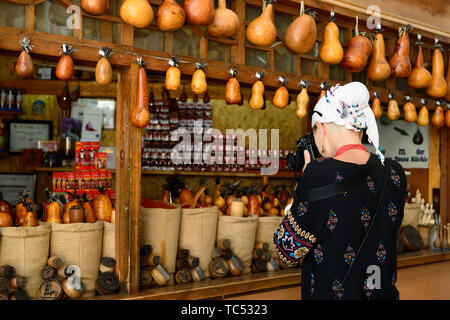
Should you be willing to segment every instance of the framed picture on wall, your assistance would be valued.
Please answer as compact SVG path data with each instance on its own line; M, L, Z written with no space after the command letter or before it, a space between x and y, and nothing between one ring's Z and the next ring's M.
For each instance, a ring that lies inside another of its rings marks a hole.
M37 148L37 141L47 141L53 139L53 121L29 120L2 120L5 124L7 132L7 140L8 150L10 154L21 154L24 149L33 149Z
M25 192L29 193L29 198L35 201L35 196L36 174L5 173L0 173L0 191L2 194L4 199L9 202L13 205L17 205L17 200L19 196L19 192Z

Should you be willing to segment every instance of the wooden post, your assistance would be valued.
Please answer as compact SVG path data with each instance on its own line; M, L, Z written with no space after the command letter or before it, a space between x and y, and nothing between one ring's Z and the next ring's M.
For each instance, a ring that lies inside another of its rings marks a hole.
M443 225L450 221L450 203L448 193L450 190L450 173L448 169L450 160L450 154L449 150L450 144L450 136L448 128L442 128L441 133L441 154L440 152L441 160L440 158L441 164L440 201L440 209L441 225Z
M116 239L115 237L118 276L121 282L121 290L131 294L138 292L139 288L139 221L140 199L141 151L141 130L132 126L130 122L130 116L134 105L136 101L136 96L138 65L133 63L130 68L119 72L118 77L118 87L116 121L116 144L117 148L116 157L116 191L117 195L116 204Z

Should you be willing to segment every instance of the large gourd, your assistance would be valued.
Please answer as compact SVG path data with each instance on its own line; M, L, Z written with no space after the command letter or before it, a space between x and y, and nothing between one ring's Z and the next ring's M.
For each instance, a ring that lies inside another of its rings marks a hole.
M74 70L73 60L72 59L70 55L77 50L71 48L71 46L64 43L62 46L62 53L63 55L59 60L57 65L55 74L58 79L62 81L67 81L72 77Z
M170 66L166 72L165 83L165 88L170 91L173 91L178 90L181 84L181 72L179 68L178 58L172 57L169 61Z
M423 88L427 88L431 83L432 78L431 74L424 66L423 47L423 43L421 40L421 36L420 34L416 35L418 40L415 45L418 47L417 56L416 55L415 65L410 74L408 78L408 85L412 88L419 89Z
M113 53L111 48L107 47L103 47L99 49L99 54L103 57L97 62L95 72L96 82L102 85L106 85L112 82L112 68L110 63L108 59Z
M125 0L122 4L120 8L120 16L122 20L131 25L137 28L144 28L150 25L153 19L154 14L151 6L148 0Z
M187 23L195 25L200 25L207 26L213 22L215 13L214 6L214 0L184 0L183 7L186 14L186 19Z
M293 21L290 25L286 31L285 36L285 45L291 50L298 54L302 54L308 52L313 48L316 41L317 35L317 28L314 16L316 14L312 11L308 10L304 11L304 1L302 0L300 8L300 16Z
M193 93L199 95L204 93L207 89L206 75L203 69L207 64L203 63L197 63L196 66L197 70L193 73L191 83L191 89Z
M387 116L389 120L398 120L400 117L400 109L399 109L397 101L394 99L394 95L392 92L389 96L389 100L390 99L388 103Z
M99 16L97 15L102 15L106 14L109 8L109 0L81 0L81 7L84 11L90 15Z
M288 91L285 86L286 81L288 80L284 77L280 76L279 79L282 85L275 91L272 101L273 105L278 108L283 109L288 105L289 101L289 95Z
M328 64L339 64L342 60L344 55L344 51L342 46L339 40L339 27L334 23L335 17L334 11L331 11L329 21L325 27L324 32L324 40L320 50L319 55L322 61Z
M382 115L381 102L379 98L379 96L377 92L374 92L374 98L372 102L372 106L371 108L374 114L375 118L380 118Z
M417 118L417 114L415 105L412 102L410 97L408 96L405 97L406 101L404 105L403 104L404 120L407 122L411 122L409 123L416 122Z
M301 80L300 84L302 88L300 92L297 96L296 101L297 107L296 112L296 116L299 118L303 118L307 116L308 112L309 97L307 91L307 83L305 80Z
M432 124L437 127L439 128L443 126L444 126L445 122L444 113L440 100L436 102L436 107L431 119Z
M383 36L381 32L381 27L382 26L378 25L373 45L373 51L372 55L367 71L367 76L369 80L374 81L383 81L389 78L391 73L391 69L389 64L386 59L385 52L385 44Z
M356 18L355 36L351 40L347 48L344 53L344 57L341 63L345 70L349 72L356 73L362 71L366 67L369 58L372 51L373 46L371 41L365 33L359 33L358 26L358 16Z
M447 83L444 77L444 62L441 50L442 50L442 46L438 43L438 39L435 39L435 47L433 52L432 63L432 78L430 86L428 87L426 91L429 96L435 98L439 98L444 97L447 93L448 88L447 87Z
M249 42L255 45L266 47L271 45L275 41L277 34L276 28L274 23L273 10L273 5L271 0L268 0L264 9L261 15L249 23L246 30L246 37Z
M242 98L240 86L239 82L236 78L237 71L233 68L231 68L229 72L231 76L226 85L226 92L225 99L228 105L229 104L238 104L241 102Z
M249 106L253 109L258 110L263 108L264 104L264 85L262 81L263 75L264 77L264 73L265 72L261 71L256 73L256 76L257 80L252 86L251 92L251 96L249 102Z
M429 112L427 106L427 102L425 99L421 99L421 103L422 105L418 115L416 123L420 126L427 126L429 122Z
M30 41L26 36L24 39L19 41L22 50L20 54L17 62L15 66L15 71L18 76L27 78L33 76L35 68L34 67L30 54L34 46L30 45Z
M112 213L113 207L112 208L112 203L109 197L103 194L104 189L100 189L100 194L94 199L93 204L94 211L96 215L97 220L108 222L111 222Z
M398 78L405 78L409 76L411 72L411 63L409 57L409 53L410 45L408 32L413 28L409 24L404 27L400 27L398 31L399 35L396 45L396 49L393 55L390 59L389 62L391 69L391 73L393 77Z
M209 34L216 37L230 37L234 36L240 27L240 23L239 18L233 10L226 8L226 0L218 0L218 7L215 11L214 20L207 28Z
M186 19L186 15L184 9L174 0L165 0L158 8L156 12L156 23L158 27L161 31L168 32L172 32L182 28L184 24Z
M136 104L133 111L131 115L131 123L136 127L141 128L145 128L148 124L150 120L150 114L148 108L148 103L149 99L147 77L146 72L144 67L144 63L141 57L138 57L137 60L139 65L137 81Z

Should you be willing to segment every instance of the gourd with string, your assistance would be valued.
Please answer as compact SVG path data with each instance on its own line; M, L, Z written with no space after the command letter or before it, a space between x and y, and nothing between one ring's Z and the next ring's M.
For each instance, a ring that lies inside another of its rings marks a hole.
M236 78L237 71L233 68L232 67L229 71L231 77L228 81L226 85L226 92L225 99L228 105L229 104L237 104L241 102L242 98L240 86L239 82Z
M304 80L301 80L300 84L302 88L300 92L297 96L296 101L297 107L296 112L296 116L299 118L303 118L307 116L308 112L309 96L308 97L307 87L308 83Z
M381 108L381 103L380 101L378 92L374 92L374 98L372 102L372 106L371 108L374 114L375 118L379 118L382 116L383 112Z
M136 103L133 111L131 115L131 122L135 127L140 128L145 128L148 124L150 120L150 114L148 108L149 100L148 89L148 85L146 71L144 67L144 63L141 57L138 57L137 60L139 66L137 80Z
M204 93L207 89L206 75L203 69L207 64L202 61L201 63L196 63L196 66L197 70L193 73L191 83L191 89L194 94L199 95Z
M444 113L442 106L442 101L437 101L436 103L436 107L432 116L431 121L433 125L439 128L443 126L444 126L445 122Z
M281 82L281 86L275 91L272 102L275 107L282 109L286 108L289 102L289 95L288 91L285 86L288 80L287 78L281 76L280 75L279 80Z
M172 57L169 61L170 66L166 72L165 83L165 88L170 91L173 91L178 90L181 84L181 72L179 68L179 62L177 58L176 57Z
M17 62L15 66L15 71L18 76L27 78L33 76L35 68L34 67L30 54L34 46L30 45L30 41L26 36L23 40L19 40L20 45L22 49Z
M95 72L96 82L102 85L106 85L112 82L112 68L110 63L108 59L113 53L111 48L107 47L103 47L99 49L99 54L103 57L97 62Z
M344 51L342 46L339 40L339 30L338 26L334 23L335 17L335 12L331 10L329 21L325 27L324 32L324 40L319 52L319 56L323 62L333 65L338 64L342 61L344 55Z
M186 14L186 21L188 24L206 26L210 25L213 22L215 13L214 6L214 0L184 0L183 7Z
M137 28L144 28L150 25L153 19L154 15L153 10L148 0L125 0L122 4L120 8L120 16L122 20L131 25Z
M421 40L421 36L419 33L417 36L417 41L415 45L418 49L414 67L411 72L408 78L408 85L412 88L418 89L427 88L431 83L432 77L430 72L424 67L423 44Z
M422 105L419 112L416 123L420 126L427 126L429 122L429 112L427 106L427 100L425 99L421 99L421 105Z
M276 28L274 22L274 17L273 0L263 0L265 6L261 15L249 23L246 30L246 37L249 42L255 45L265 47L269 46L275 41L277 34Z
M239 18L233 10L226 8L226 0L218 0L218 7L215 11L214 20L207 28L209 34L216 37L230 37L234 36L240 27L240 23Z
M404 27L400 27L398 30L399 37L396 44L396 49L393 55L389 60L390 68L391 66L391 75L395 78L405 78L410 76L411 70L411 63L409 57L409 51L410 47L409 36L408 32L413 28L409 24Z
M385 44L384 39L382 33L381 25L377 25L376 33L373 45L373 50L370 62L367 69L367 78L372 81L383 81L389 78L391 73L391 69L389 64L386 59L385 52Z
M351 40L347 48L344 53L344 57L341 63L345 70L349 72L355 73L360 72L366 67L369 58L372 52L373 47L371 39L369 35L363 32L359 33L358 24L358 17L356 17L355 36Z
M286 31L285 36L285 43L286 47L298 54L302 54L308 52L313 48L316 41L317 35L317 28L315 18L316 13L310 9L304 10L304 1L302 0L300 8L300 16L295 19L290 25Z
M186 15L184 9L174 0L165 0L158 8L156 12L156 23L158 27L161 31L168 32L173 32L182 28L184 24L186 19Z
M432 79L429 87L427 88L426 93L431 97L435 98L439 98L444 97L447 93L448 88L447 87L447 83L444 77L444 62L441 50L443 50L442 45L438 43L437 37L435 40L435 44L433 52L432 63Z
M415 105L412 103L411 98L412 97L407 96L405 97L406 101L405 104L403 106L404 120L411 123L414 122L416 122L417 118L417 114Z
M249 101L249 105L252 109L257 110L259 110L263 108L265 103L264 98L264 89L265 91L264 85L262 81L264 75L264 71L256 72L256 76L257 80L252 86L251 92L251 96Z

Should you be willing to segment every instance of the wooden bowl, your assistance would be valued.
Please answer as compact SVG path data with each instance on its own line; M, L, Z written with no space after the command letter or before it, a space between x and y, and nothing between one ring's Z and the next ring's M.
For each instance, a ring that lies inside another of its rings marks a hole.
M406 225L400 229L400 234L406 250L411 251L418 251L422 249L424 245L422 238L416 228L415 228L411 225Z
M85 222L85 211L83 207L76 205L77 206L72 206L69 211L69 215L70 223L80 223Z

